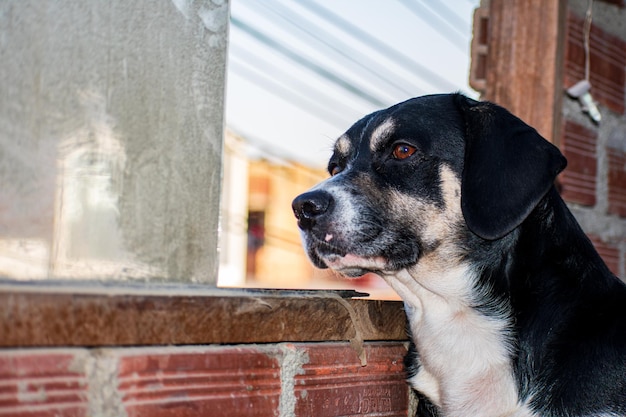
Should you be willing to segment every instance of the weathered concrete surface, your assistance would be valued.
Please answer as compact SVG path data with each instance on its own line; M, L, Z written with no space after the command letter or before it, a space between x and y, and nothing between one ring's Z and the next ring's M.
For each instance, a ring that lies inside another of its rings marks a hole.
M125 346L210 344L219 343L269 343L311 341L352 341L357 352L367 340L406 341L406 319L402 302L359 299L343 299L333 292L320 291L315 293L263 295L257 292L250 293L246 291L230 292L226 290L198 291L197 295L155 294L111 294L81 293L80 289L65 287L61 293L44 287L30 291L25 288L6 289L0 287L0 347Z
M0 275L17 278L56 277L122 279L131 278L213 282L217 275L217 241L223 123L223 111L228 12L227 0L146 0L136 1L114 0L104 2L9 0L0 4L0 223Z

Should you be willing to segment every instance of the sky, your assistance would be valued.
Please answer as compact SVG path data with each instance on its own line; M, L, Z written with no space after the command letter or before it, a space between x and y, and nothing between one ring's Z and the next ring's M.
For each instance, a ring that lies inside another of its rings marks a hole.
M290 160L314 167L325 167L335 140L356 121L369 113L419 95L460 91L473 97L478 96L468 85L469 51L473 10L478 6L479 0L438 1L434 0L232 0L226 100L226 123L231 130L249 141L251 155Z

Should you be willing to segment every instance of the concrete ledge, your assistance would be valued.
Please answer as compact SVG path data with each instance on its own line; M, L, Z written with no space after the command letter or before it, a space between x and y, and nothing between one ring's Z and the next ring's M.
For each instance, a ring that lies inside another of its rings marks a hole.
M402 302L343 298L350 293L327 291L261 291L204 289L195 295L181 294L172 289L172 296L157 290L155 294L132 293L124 294L119 290L98 292L60 286L54 289L43 286L0 286L0 347L138 346L255 343L347 341L360 343L367 340L404 341L406 322Z

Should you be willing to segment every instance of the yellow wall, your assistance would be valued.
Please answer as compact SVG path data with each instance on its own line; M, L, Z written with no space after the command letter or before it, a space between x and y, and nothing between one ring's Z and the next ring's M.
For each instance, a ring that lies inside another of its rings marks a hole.
M274 287L294 287L306 285L316 273L307 258L302 247L296 221L291 208L291 202L299 194L305 191L328 176L325 170L317 170L301 165L293 163L278 164L262 160L250 162L250 182L249 205L250 211L265 211L265 245L256 253L256 275L253 283Z

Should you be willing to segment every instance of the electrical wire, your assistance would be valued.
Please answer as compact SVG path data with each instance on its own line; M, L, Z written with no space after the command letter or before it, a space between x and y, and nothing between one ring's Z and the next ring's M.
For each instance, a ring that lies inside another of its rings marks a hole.
M338 76L327 69L300 54L294 52L280 43L244 22L235 17L231 17L231 22L233 26L241 30L254 38L258 41L280 53L294 62L308 69L318 75L339 86L354 95L377 107L388 107L388 103L367 92L362 88L355 85Z
M467 46L467 42L462 31L450 21L454 20L456 16L450 16L449 9L439 8L437 12L432 5L444 4L437 2L431 2L426 4L412 0L397 0L416 16L422 20L450 42L453 46L457 47L460 51L464 51ZM457 18L455 24L462 26L464 23ZM446 26L453 31L442 30L441 26ZM448 10L446 18L442 16L442 13L447 13L443 10Z
M286 87L267 75L249 67L247 63L238 60L236 56L232 56L229 65L229 69L234 73L238 74L252 83L257 86L282 99L293 102L299 107L306 109L307 112L332 125L339 130L345 130L350 124L350 122L338 116L336 112L330 111L328 107L324 106L304 95L296 93L294 90Z
M384 67L366 55L357 51L346 43L335 37L331 36L318 25L313 24L310 20L301 17L285 7L276 2L272 3L271 6L264 2L252 1L247 4L257 8L261 7L266 11L279 17L283 23L285 22L334 52L336 56L339 56L356 65L362 70L375 77L393 89L404 97L410 97L426 93L426 92L398 74L389 72L389 67Z
M395 72L394 67L409 71L421 80L439 90L451 91L459 88L413 59L312 0L285 3L277 2L268 3L252 0L243 3L254 15L243 20L238 13L231 17L232 29L250 36L260 47L253 47L254 53L234 42L230 46L231 68L233 74L285 101L340 131L344 130L355 119L373 107L380 108L405 98L425 93L424 89L418 89L413 82ZM334 89L315 88L298 78L299 70L284 71L276 61L276 56L283 57L307 71L312 72L325 81L340 87L337 94L324 94ZM305 55L296 45L311 46L312 39L314 49L330 57L335 65L329 65L326 60ZM281 35L270 35L257 27L259 21L268 22L282 31ZM360 99L342 101L336 98L341 96L341 89ZM350 44L336 35L337 31L329 29L329 25L350 37ZM366 104L365 111L346 106L346 102ZM266 47L278 54L269 59L262 52ZM353 47L353 39L367 49ZM450 13L450 9L441 9L432 13ZM458 26L459 20L457 16L456 22L450 18L451 23ZM366 81L373 90L362 87ZM377 86L382 86L381 90L376 92ZM373 51L366 55L363 50ZM372 56L384 58L375 60Z
M325 108L332 108L334 114L340 114L345 115L344 122L349 122L362 115L362 111L336 99L324 92L328 89L313 88L310 84L303 82L301 78L295 76L291 73L289 73L282 67L260 55L251 51L248 49L239 45L231 45L230 52L230 56L243 62L256 71L264 73L266 77L280 83L291 91L300 92L302 96L307 97Z
M407 69L411 70L429 84L434 87L442 91L454 91L459 88L431 70L412 59L363 30L314 1L308 0L299 0L298 3L305 8L331 23L360 42L375 50L380 54L396 62Z
M589 0L584 22L583 27L583 42L585 57L585 80L590 81L590 31L592 22L593 8L593 0Z

